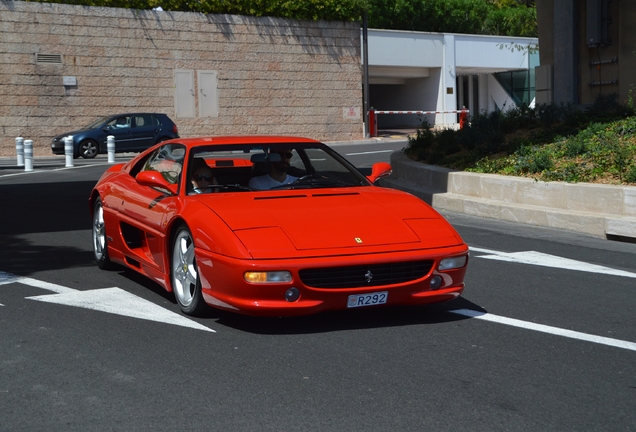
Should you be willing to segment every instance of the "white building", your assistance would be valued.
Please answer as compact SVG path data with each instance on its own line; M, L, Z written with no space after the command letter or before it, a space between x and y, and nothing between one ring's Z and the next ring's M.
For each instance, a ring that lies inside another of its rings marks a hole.
M382 111L425 111L444 112L467 108L471 115L475 113L509 109L524 103L531 105L534 101L534 68L539 63L538 38L529 38L401 31L368 29L369 75L369 108ZM424 119L431 125L442 127L457 127L458 115L453 113L424 115L412 114L381 114L376 117L380 129L418 127Z

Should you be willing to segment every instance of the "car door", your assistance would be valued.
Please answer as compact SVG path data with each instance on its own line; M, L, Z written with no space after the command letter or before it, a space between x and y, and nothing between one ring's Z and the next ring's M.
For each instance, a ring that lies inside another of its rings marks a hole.
M135 175L142 171L152 171L159 172L170 184L179 185L185 154L185 146L178 144L168 144L157 149L137 169L133 169L127 179L127 184L120 183L120 190L115 194L122 200L117 200L117 209L125 223L121 227L128 249L136 255L134 259L150 264L162 272L166 270L163 266L163 261L166 230L167 223L179 209L179 197L167 190L141 185L135 179Z
M135 114L133 117L133 127L132 131L133 135L135 150L140 151L144 150L155 144L161 127L161 125L157 117L151 114Z
M132 131L132 127L133 119L131 115L125 115L123 116L118 116L107 122L104 128L106 135L113 135L115 139L115 144L116 152L134 151L134 137ZM100 146L106 147L105 143L100 143Z

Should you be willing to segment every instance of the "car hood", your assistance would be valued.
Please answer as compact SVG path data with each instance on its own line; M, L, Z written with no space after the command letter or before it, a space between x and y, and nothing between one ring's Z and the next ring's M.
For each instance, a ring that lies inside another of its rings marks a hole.
M88 130L92 130L90 129L79 129L77 130L57 135L52 139L56 141L57 141L62 139L70 135L74 135L85 132Z
M232 230L254 258L275 258L367 253L432 248L460 245L464 242L451 226L432 208L420 200L406 193L377 187L364 187L333 190L289 191L271 191L254 194L246 193L230 194L212 194L204 198L205 202Z

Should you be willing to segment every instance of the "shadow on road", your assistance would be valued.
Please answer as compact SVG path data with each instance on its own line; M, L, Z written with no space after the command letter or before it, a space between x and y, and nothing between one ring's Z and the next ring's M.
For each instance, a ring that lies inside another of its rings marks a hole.
M88 205L88 197L96 181L33 182L31 176L25 176L9 184L0 184L0 200L2 207L0 214L0 270L25 276L37 271L51 270L94 265L90 235L91 223ZM82 230L87 232L85 240L77 241L78 234L69 232ZM78 248L77 244L86 245Z
M430 305L418 306L403 306L371 307L367 309L359 309L328 312L302 317L268 318L243 316L229 312L211 309L203 318L216 319L217 324L256 334L274 335L318 333L375 328L405 326L423 324L438 324L464 320L468 317L448 312L459 309L469 309L483 312L487 311L471 302L461 297L448 302Z

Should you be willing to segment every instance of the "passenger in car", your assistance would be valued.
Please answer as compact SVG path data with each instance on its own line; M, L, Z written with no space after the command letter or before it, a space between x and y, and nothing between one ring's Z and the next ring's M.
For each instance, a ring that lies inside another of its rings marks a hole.
M191 182L193 187L192 191L195 193L206 193L217 192L218 188L213 187L212 185L218 185L211 169L204 160L199 158L200 159L193 159L194 168L192 171Z
M287 171L290 166L290 161L293 156L292 152L289 150L284 150L276 153L280 155L280 160L275 162L271 162L270 167L270 172L267 174L251 178L249 182L249 187L253 189L263 190L267 190L275 187L293 183L299 178L288 174Z

